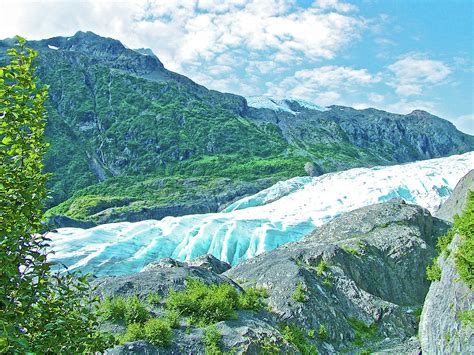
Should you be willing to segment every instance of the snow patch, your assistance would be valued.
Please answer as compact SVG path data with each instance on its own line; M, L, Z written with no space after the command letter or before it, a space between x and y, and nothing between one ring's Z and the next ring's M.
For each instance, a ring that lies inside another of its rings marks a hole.
M282 111L290 113L294 115L298 114L300 112L295 111L290 108L289 104L293 103L297 103L298 105L307 109L321 111L325 111L329 110L328 108L319 106L317 105L303 100L291 98L279 98L264 96L252 96L246 98L247 100L248 106L255 108L262 108L269 109L275 111Z
M52 45L48 45L48 48L53 50L57 50L60 48Z
M72 270L91 272L99 276L112 275L121 275L140 271L147 264L166 257L187 260L209 253L234 265L240 261L274 249L283 244L301 239L320 225L354 209L395 198L401 198L410 203L415 203L433 212L446 200L457 183L474 165L474 151L466 154L399 165L369 168L359 168L313 177L300 177L277 183L271 187L252 196L239 200L222 212L178 217L167 217L161 220L152 220L132 223L126 222L101 225L90 229L62 228L56 233L49 233L48 237L52 239L51 245L56 254L50 255L50 261L65 264Z

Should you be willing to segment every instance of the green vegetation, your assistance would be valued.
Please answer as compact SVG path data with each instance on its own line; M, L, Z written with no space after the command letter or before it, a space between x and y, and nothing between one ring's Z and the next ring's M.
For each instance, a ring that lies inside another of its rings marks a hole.
M0 280L0 353L77 353L102 351L111 344L111 337L100 332L96 314L97 300L91 294L87 275L83 276L73 273L62 275L52 271L47 260L48 238L43 234L44 202L47 196L46 182L49 175L43 173L43 159L48 146L43 137L46 124L46 115L44 104L47 97L46 86L38 86L34 71L33 62L37 56L36 52L26 47L24 39L17 37L18 45L8 50L5 65L0 68L0 228L1 243L0 262L1 267Z
M193 279L189 279L185 289L181 291L170 290L166 305L168 309L177 311L184 316L188 317L190 324L202 327L213 324L219 321L233 318L238 305L239 296L235 288L228 284L212 285L207 285L199 280Z
M317 266L316 269L316 273L318 277L321 277L324 273L328 266L328 264L325 260L321 259L321 260Z
M327 327L323 324L322 323L319 327L318 332L318 336L320 340L324 340L323 341L328 339L328 334Z
M306 300L305 291L304 286L302 282L299 282L292 296L295 301L300 302L305 302Z
M264 288L253 287L251 288L247 288L239 297L239 308L249 310L254 310L256 311L264 307L265 307L265 302L264 304L263 299L268 298L268 291Z
M317 353L317 349L315 345L309 343L305 336L303 330L296 325L292 324L288 324L282 323L279 327L282 335L285 340L289 343L293 345L304 355L313 355Z
M172 331L170 326L165 320L157 318L153 318L148 320L144 324L138 323L132 323L128 324L125 334L118 336L119 343L122 344L129 342L141 340L145 340L156 346L161 347L166 347L170 344L172 336Z
M159 305L161 301L161 297L159 293L153 292L152 292L148 295L147 300L147 302L151 305Z
M374 323L368 326L362 321L355 318L348 318L347 320L350 325L353 329L355 333L355 336L352 344L357 347L362 347L366 342L370 341L374 341L379 338L377 334L378 330L378 327L376 323Z
M437 247L439 253L438 257L433 259L432 265L427 267L426 271L428 280L432 281L439 280L441 276L441 270L438 265L437 261L439 256L445 257L449 257L449 252L448 247L455 235L460 235L460 242L454 256L456 269L459 274L462 281L470 288L474 289L474 191L470 191L468 195L466 207L460 216L454 216L454 222L450 231L438 240Z
M145 305L137 296L133 296L125 299L126 298L120 297L109 298L105 298L100 305L99 312L104 320L119 321L124 321L128 324L145 322L149 317L149 312Z
M218 355L222 354L222 352L220 348L221 337L222 337L215 325L208 326L205 330L203 338L203 342L205 346L205 351L206 355Z
M145 322L143 326L144 333L145 339L155 346L164 347L168 346L170 343L172 335L172 331L170 325L165 320L157 318L152 318Z
M468 326L473 329L474 329L474 310L466 310L458 313L458 318L463 326L467 327Z

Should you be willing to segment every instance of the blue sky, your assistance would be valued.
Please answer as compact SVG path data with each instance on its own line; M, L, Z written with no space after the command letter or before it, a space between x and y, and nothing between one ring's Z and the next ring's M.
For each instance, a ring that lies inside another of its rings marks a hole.
M57 35L71 35L80 30L90 30L102 35L117 38L131 48L148 47L154 51L167 68L179 72L212 89L237 93L245 96L264 95L302 98L320 105L342 104L359 108L374 107L394 112L407 113L415 109L423 109L450 120L463 131L474 134L473 2L469 0L361 0L357 1L319 0L314 1L304 0L162 0L94 1L50 0L38 1L0 0L0 12L9 14L0 28L0 39L19 34L31 39L47 38Z

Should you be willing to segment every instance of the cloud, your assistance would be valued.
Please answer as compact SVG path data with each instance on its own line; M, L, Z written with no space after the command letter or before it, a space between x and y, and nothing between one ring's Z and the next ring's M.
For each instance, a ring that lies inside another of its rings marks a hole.
M279 83L267 82L267 95L284 96L288 96L305 99L321 105L342 104L350 104L346 97L352 92L356 92L361 91L360 86L370 86L381 81L382 77L378 74L372 74L366 69L356 69L348 67L339 66L324 66L314 68L301 70L296 72L291 76L285 78ZM344 97L343 101L339 100Z
M452 119L449 120L454 123L457 128L462 131L469 134L474 135L474 113L469 114L456 117Z
M388 84L393 87L398 95L407 97L408 96L421 95L425 87L429 85L433 85L441 83L446 79L451 72L451 69L444 63L440 61L428 59L418 54L412 54L404 57L387 67L393 73L393 78Z
M197 71L206 72L204 85L212 85L215 80L222 80L221 73L215 65L224 65L233 68L233 75L238 76L253 62L273 61L281 67L335 58L342 49L359 38L368 25L363 18L355 15L357 8L353 5L333 0L319 0L303 7L293 0L231 0L227 1L209 0L131 0L127 1L95 0L45 0L40 2L32 0L2 0L2 13L9 15L3 17L0 29L0 38L10 37L19 34L31 39L47 38L58 35L71 35L79 30L91 30L101 35L116 38L131 48L150 47L168 68L190 76ZM270 75L269 66L255 64L253 75ZM230 61L222 62L226 55Z

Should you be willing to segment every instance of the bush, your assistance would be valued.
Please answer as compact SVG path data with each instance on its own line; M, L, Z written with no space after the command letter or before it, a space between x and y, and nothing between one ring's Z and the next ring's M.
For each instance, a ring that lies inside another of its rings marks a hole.
M141 324L137 323L132 323L127 326L127 328L126 333L120 336L118 336L119 344L123 344L127 342L131 342L141 340L143 340L143 330Z
M321 277L326 269L327 269L328 264L327 263L325 260L321 260L317 266L316 269L316 273L318 277Z
M148 296L147 298L147 302L151 305L158 305L160 302L162 297L158 293L154 292L151 292Z
M260 309L265 306L262 299L264 298L268 298L268 293L266 289L262 288L253 287L245 290L239 297L239 308L249 310L254 310L256 311Z
M426 276L429 281L439 281L441 278L441 270L437 262L437 258L434 258L433 260L433 264L427 267L426 270Z
M200 326L207 326L222 320L228 319L234 316L234 310L237 309L239 296L235 288L228 284L214 285L205 285L202 281L194 279L188 279L186 287L183 291L177 291L171 290L166 303L168 309L176 311L185 316L188 316L190 324L194 324Z
M328 332L326 326L323 324L321 324L318 331L318 336L320 340L326 340L328 337Z
M106 297L100 305L99 310L100 315L106 320L110 320L115 321L123 320L125 318L126 300L122 297L116 297L112 298Z
M126 299L126 304L124 317L127 324L134 323L142 323L149 318L149 311L141 300L137 296L133 296Z
M293 299L298 302L305 302L306 300L304 287L302 282L299 282L297 286L294 293L293 294Z
M169 323L171 328L179 328L181 315L177 310L173 310L169 309L170 310L166 310L165 314L165 318L168 323Z
M205 346L205 351L206 355L217 355L222 354L222 352L220 348L221 337L222 337L220 333L216 327L214 326L210 326L205 329L205 330L203 338L203 342Z
M168 322L162 319L154 318L147 321L146 322L143 327L145 339L152 344L156 346L163 347L169 346L172 336L172 331L170 326Z
M317 354L317 349L315 345L310 344L306 338L305 339L304 333L298 326L291 324L286 324L282 323L284 324L280 324L280 331L284 339L288 342L293 345L304 355L310 355Z

